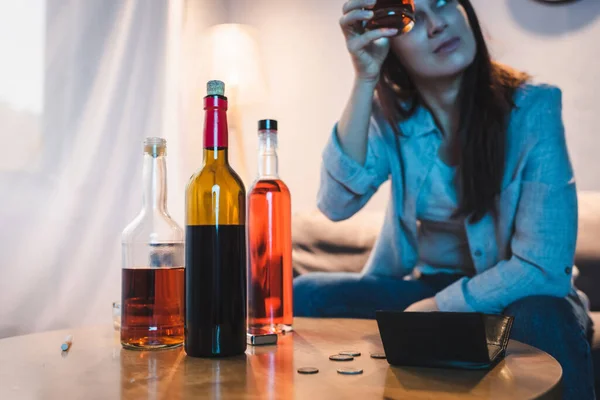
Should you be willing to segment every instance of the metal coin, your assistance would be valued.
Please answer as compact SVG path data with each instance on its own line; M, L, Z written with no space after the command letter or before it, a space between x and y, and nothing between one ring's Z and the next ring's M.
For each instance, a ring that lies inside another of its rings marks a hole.
M350 375L356 375L361 374L363 373L363 369L355 368L341 368L337 369L337 371L339 374Z
M347 355L355 357L361 356L361 353L357 351L342 351L338 353L341 355Z
M333 361L350 361L354 360L354 357L347 355L335 354L337 355L333 355L329 356L329 359Z
M316 368L312 367L303 367L296 370L301 374L316 374L320 371Z
M386 357L385 353L371 353L371 358L378 359L386 359Z

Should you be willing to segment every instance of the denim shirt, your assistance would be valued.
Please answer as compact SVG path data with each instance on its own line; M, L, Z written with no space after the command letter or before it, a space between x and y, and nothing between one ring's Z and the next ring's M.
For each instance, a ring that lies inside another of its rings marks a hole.
M440 311L499 313L512 303L522 298L537 295L566 297L572 289L571 278L577 234L577 199L575 182L566 144L562 119L562 93L554 86L526 84L515 93L515 107L511 113L507 130L505 169L500 193L495 200L496 212L487 214L476 223L468 215L464 224L476 273L473 277L465 277L438 293L435 298ZM332 221L348 219L364 206L383 182L391 178L392 186L383 226L363 273L400 279L411 273L418 261L416 203L424 180L436 159L442 136L431 114L425 107L421 107L409 118L400 123L399 152L394 131L375 105L370 123L366 161L362 166L344 153L337 138L337 123L324 151L317 207Z

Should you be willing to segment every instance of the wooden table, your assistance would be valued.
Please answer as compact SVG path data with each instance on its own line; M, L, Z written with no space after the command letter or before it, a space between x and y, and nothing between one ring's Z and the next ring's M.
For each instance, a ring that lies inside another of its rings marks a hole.
M140 352L121 349L117 333L109 326L41 333L0 340L0 399L155 399L206 398L228 399L241 398L293 399L355 399L364 400L373 398L434 399L462 399L479 398L502 399L559 398L562 370L558 363L546 353L517 342L511 342L506 359L489 372L390 367L386 360L371 359L369 353L382 351L376 322L364 320L321 320L296 318L295 332L281 337L278 345L269 347L249 347L245 356L217 360L188 358L182 348L153 352ZM328 356L344 350L356 350L363 353L353 361L344 363L329 361ZM364 374L353 376L340 375L335 370L343 365L364 368ZM68 353L61 354L60 345L67 334L74 334L73 345ZM320 371L317 375L299 375L296 369L307 366L317 367Z

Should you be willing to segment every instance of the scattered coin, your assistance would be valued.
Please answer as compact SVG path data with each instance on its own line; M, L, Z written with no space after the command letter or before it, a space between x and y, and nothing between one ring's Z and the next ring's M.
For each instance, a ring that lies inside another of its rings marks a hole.
M298 369L298 373L303 374L316 374L320 371L316 368L312 367L303 367Z
M350 361L354 360L354 357L347 355L335 354L337 355L333 355L329 356L329 359L333 361Z
M385 353L371 353L371 358L378 359L386 359L386 357Z
M341 355L347 355L355 357L361 356L361 353L357 351L342 351L338 353Z
M361 374L363 373L363 369L355 368L341 368L337 369L337 371L339 374L350 375L356 375Z

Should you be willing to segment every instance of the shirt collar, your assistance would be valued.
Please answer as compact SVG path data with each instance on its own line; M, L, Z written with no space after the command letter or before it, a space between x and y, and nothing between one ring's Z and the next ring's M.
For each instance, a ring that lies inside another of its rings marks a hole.
M423 136L437 130L436 124L432 114L424 105L418 105L414 113L409 117L399 123L400 128L403 136L409 137L416 136Z

